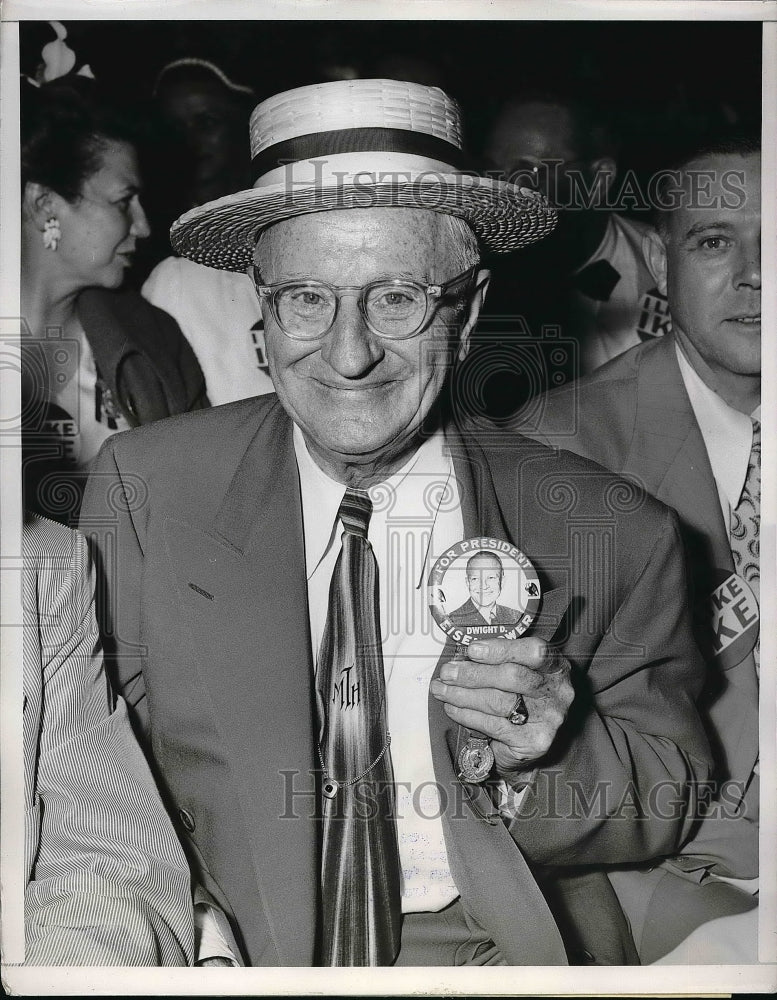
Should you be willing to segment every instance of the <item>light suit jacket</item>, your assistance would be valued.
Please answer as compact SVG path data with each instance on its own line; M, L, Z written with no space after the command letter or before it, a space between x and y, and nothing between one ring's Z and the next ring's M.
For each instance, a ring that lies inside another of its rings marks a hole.
M103 665L94 607L94 571L83 536L38 516L27 520L23 533L25 850L25 956L27 965L188 965L194 960L190 871L131 726L123 700L114 706Z
M107 583L102 618L120 687L144 729L199 877L230 918L249 965L310 965L314 956L319 872L316 813L315 705L299 483L289 419L273 395L171 419L111 438L102 451L87 490L80 527L97 542ZM708 773L709 751L694 704L703 673L683 601L670 601L657 613L655 596L661 586L676 595L686 587L674 514L622 481L573 455L561 457L522 438L486 435L485 446L447 427L461 501L465 536L494 535L515 544L535 562L545 594L538 634L556 637L573 666L579 691L569 719L510 826L504 824L485 787L462 784L456 776L456 754L469 733L451 721L431 695L428 706L432 755L444 810L442 821L451 870L465 905L511 964L564 964L561 938L530 866L572 866L648 858L673 850L689 829L685 815L634 820L633 804L617 822L608 821L626 797L644 796L660 782L702 780ZM455 653L450 642L439 663Z
M710 594L717 582L715 570L728 574L734 571L729 540L709 459L677 362L674 337L669 335L633 348L586 378L531 402L518 422L517 429L537 440L574 451L640 483L650 493L677 511L687 552L697 638L702 649L709 647ZM703 705L720 780L730 782L725 786L726 806L723 817L704 818L677 862L687 872L710 866L717 874L749 878L758 874L758 776L752 772L758 755L758 686L753 654L723 672L709 663Z

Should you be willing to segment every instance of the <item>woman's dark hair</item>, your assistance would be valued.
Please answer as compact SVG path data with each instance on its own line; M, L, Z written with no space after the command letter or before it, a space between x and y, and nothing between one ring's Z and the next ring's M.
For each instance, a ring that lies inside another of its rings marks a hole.
M108 141L123 141L137 146L139 137L137 124L131 115L118 105L106 99L95 82L85 77L73 76L36 87L23 83L20 114L21 140L21 174L22 192L28 182L38 183L51 189L70 202L78 201L84 182L101 167L103 152Z

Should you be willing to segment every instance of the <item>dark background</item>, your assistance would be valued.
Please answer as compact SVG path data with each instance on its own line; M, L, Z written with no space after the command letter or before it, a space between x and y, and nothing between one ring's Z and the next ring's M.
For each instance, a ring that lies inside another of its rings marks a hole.
M325 21L66 21L67 44L76 51L77 65L88 63L100 84L144 122L145 140L140 143L145 205L153 236L141 243L129 281L138 288L156 262L169 254L168 226L188 205L178 204L184 165L174 159L153 113L152 93L159 70L173 59L193 56L213 61L236 82L253 87L258 101L293 87L350 77L387 77L440 86L459 101L464 116L465 143L477 164L487 131L497 110L516 90L564 89L604 108L619 145L619 174L632 170L642 192L651 173L667 165L690 136L731 124L750 130L761 122L761 23L752 22ZM577 362L566 321L557 328L567 336L563 344L545 335L546 316L534 316L526 329L515 325L514 317L525 312L513 303L521 281L529 288L542 287L541 301L562 301L553 267L540 266L536 283L527 256L518 265L511 254L487 263L494 274L473 351L457 376L470 413L484 413L494 420L508 419L522 401L575 375ZM43 44L53 37L46 22L20 24L22 72L34 77ZM647 216L635 203L618 206L626 214Z
M67 21L68 42L101 82L132 101L148 100L158 71L170 60L183 56L197 56L214 61L237 81L255 87L258 100L289 88L339 77L346 66L357 76L403 77L438 85L458 99L463 108L471 149L476 153L494 110L517 87L562 83L604 100L623 141L621 167L645 171L660 163L678 132L712 115L748 124L761 119L761 23L711 22L352 21L129 21ZM29 21L20 26L23 72L39 59L41 26Z

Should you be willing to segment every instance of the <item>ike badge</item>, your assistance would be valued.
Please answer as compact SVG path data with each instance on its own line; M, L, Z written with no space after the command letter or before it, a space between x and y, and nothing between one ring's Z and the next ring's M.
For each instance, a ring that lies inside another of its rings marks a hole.
M518 548L503 540L489 537L478 537L462 541L451 547L438 558L429 576L428 585L430 611L439 628L456 642L456 659L464 658L466 648L474 639L501 637L515 640L527 631L537 615L541 598L540 582L531 561ZM472 783L480 783L488 777L494 765L494 756L487 738L470 736L458 756L459 779Z
M751 653L759 636L760 624L760 613L758 601L752 589L740 574L717 569L712 576L715 586L710 595L709 612L711 616L709 631L702 641L702 650L707 658L713 660L723 672L736 666Z

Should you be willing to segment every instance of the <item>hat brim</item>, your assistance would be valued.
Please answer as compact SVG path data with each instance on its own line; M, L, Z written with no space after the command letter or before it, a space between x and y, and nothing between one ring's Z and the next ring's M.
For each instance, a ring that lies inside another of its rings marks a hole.
M256 188L230 195L190 210L174 223L170 232L171 244L177 253L199 263L219 269L243 272L253 262L254 248L260 232L276 222L300 215L341 209L387 207L421 208L459 217L469 224L483 248L495 252L506 252L534 243L550 233L556 224L557 214L539 193L494 179L465 174L427 174L414 179L373 183L354 182L327 186L289 188L285 183Z

